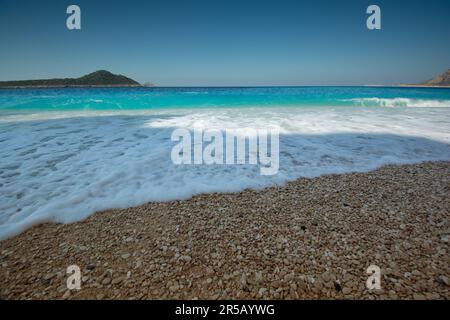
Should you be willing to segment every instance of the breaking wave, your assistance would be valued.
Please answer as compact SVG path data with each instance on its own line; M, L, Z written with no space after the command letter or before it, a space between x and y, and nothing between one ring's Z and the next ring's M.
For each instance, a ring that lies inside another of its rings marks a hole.
M435 100L421 99L399 98L384 98L372 97L370 98L360 98L346 99L341 101L351 102L355 105L360 106L368 106L391 107L405 107L428 108L450 108L450 100Z

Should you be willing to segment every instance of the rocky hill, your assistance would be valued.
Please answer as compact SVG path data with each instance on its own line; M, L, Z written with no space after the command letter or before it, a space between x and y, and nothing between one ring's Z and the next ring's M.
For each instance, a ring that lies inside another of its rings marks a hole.
M36 80L3 81L0 81L0 87L104 87L132 87L141 86L138 82L125 76L114 74L105 70L99 70L81 77L77 78L48 79Z
M450 86L450 69L447 70L447 71L426 82L420 83L420 85L431 86Z

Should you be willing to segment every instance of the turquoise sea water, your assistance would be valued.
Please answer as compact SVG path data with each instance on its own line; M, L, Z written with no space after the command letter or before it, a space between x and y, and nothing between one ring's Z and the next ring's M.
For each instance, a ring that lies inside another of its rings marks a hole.
M98 88L28 89L0 89L0 109L15 110L37 109L46 110L114 110L188 108L200 108L223 107L230 108L249 107L326 106L420 106L427 104L427 106L450 106L450 89L440 88L404 88L382 87L252 87L250 88Z
M335 174L373 170L383 165L413 163L431 160L450 160L450 89L418 88L339 87L271 87L267 88L154 88L0 89L0 239L14 234L36 223L54 221L66 223L82 219L99 210L132 206L154 201L184 199L199 193L240 191L246 188L260 188L303 177L310 178L325 174ZM237 128L245 130L279 128L279 170L275 175L261 176L259 166L247 164L175 165L171 160L171 152L175 143L171 140L172 133L181 127L197 133L207 129L224 130Z

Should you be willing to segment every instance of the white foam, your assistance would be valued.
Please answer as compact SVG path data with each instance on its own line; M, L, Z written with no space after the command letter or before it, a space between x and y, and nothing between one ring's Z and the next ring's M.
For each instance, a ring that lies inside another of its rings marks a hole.
M13 235L36 223L48 221L71 222L83 219L96 211L111 208L122 208L147 202L187 198L197 193L238 191L247 188L260 188L302 177L315 177L323 174L370 170L389 163L414 163L427 160L450 160L450 113L448 109L406 108L390 109L384 108L332 107L298 108L282 108L149 111L80 111L23 113L2 116L0 124L0 239ZM280 127L280 172L274 176L260 176L258 167L249 165L192 165L176 166L172 164L170 154L173 143L170 138L173 129L183 127L200 129L265 128L271 126Z
M370 106L393 107L404 107L427 108L450 108L450 100L435 100L421 99L399 98L383 98L374 97L370 98L358 98L342 100L343 101L350 101L360 106Z

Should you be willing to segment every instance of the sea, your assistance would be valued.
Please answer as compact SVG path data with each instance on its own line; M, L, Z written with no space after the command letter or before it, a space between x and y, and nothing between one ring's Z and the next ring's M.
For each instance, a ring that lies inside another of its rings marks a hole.
M133 206L152 201L163 201L186 199L196 194L216 192L235 192L248 188L257 189L282 184L298 178L313 178L321 175L368 171L390 164L409 164L435 160L450 160L450 89L441 88L385 87L212 87L155 88L84 88L0 89L0 240L14 235L33 225L44 222L68 223L81 220L100 210ZM213 130L279 128L279 169L276 175L262 176L258 167L250 164L176 165L171 159L171 152L174 145L170 135L178 128L186 128L193 131Z

